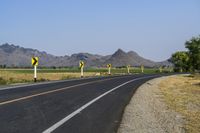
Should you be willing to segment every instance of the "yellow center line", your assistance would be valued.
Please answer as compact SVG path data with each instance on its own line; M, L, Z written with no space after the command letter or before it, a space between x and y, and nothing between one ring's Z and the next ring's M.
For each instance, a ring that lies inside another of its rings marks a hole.
M113 79L114 78L111 78L107 79L95 81L85 83L74 85L67 87L62 88L54 90L43 92L31 95L19 98L18 98L11 100L5 101L0 103L0 106L16 102L28 99L35 97L44 95L57 92L69 89L70 88L72 88L85 85L92 84L93 83L105 81ZM119 78L118 76L117 78Z

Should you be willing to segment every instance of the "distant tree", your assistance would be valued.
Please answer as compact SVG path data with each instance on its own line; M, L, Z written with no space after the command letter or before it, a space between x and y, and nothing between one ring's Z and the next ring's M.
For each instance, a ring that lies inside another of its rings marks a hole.
M56 69L56 66L52 66L52 69Z
M196 70L200 70L200 36L198 37L193 37L190 41L186 41L185 46L188 50L189 60L190 65L192 70L194 71Z
M179 51L175 53L172 55L172 62L175 66L175 67L174 71L179 72L188 71L190 67L189 64L189 59L188 52L183 51Z
M6 64L5 65L4 63L3 68L6 68Z

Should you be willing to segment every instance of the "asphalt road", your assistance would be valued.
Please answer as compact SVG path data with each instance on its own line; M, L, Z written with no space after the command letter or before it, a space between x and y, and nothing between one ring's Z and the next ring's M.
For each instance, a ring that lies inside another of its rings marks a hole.
M121 117L123 113L124 108L128 103L136 89L142 84L147 81L153 78L161 76L162 75L130 75L128 76L108 77L96 78L92 78L77 80L72 80L66 81L56 82L27 86L13 88L0 90L0 133L46 133L50 132L61 133L115 133L120 123Z

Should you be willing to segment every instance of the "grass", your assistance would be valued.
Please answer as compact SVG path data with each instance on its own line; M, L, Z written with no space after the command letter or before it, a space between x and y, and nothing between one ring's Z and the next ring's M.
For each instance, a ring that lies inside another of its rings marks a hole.
M182 76L170 77L160 83L160 89L161 91L164 96L165 101L169 107L177 112L178 112L183 115L186 121L185 128L185 129L187 133L199 133L200 131L200 75L191 75L189 76Z
M80 69L76 67L72 68L68 68L52 69L38 69L37 72L37 80L39 81L43 81L60 80L74 78L79 78L80 76ZM0 85L2 85L18 83L33 82L33 69L0 69ZM107 75L108 68L84 68L84 77L100 75L103 76ZM126 74L127 73L127 69L125 68L112 68L111 71L112 75L122 74ZM144 73L149 73L147 74L159 72L158 71L158 69L149 68L145 68L147 69L144 69ZM135 67L131 67L133 68L130 68L130 73L141 73L141 72L140 68Z
M29 82L33 82L33 73L26 73L11 71L4 71L2 72L1 70L0 80L0 84L4 85L6 84L23 83ZM50 72L46 73L45 72L41 73L38 73L37 76L37 81L39 82L44 81L61 80L72 78L79 78L80 76L80 74L78 73L72 72L74 73L69 72L57 73L53 72L49 73ZM90 76L94 76L95 74L96 73L88 72L83 76L87 77Z
M72 68L65 68L49 69L38 69L37 72L40 73L60 73L69 72L71 73L76 72L80 72L80 69L78 67L74 67ZM87 68L84 68L84 72L94 72L107 73L108 69L106 68L96 68L91 67ZM19 73L33 73L33 69L0 69L0 71L9 71ZM111 72L115 74L116 73L127 73L127 69L125 68L113 68L112 67ZM159 70L155 68L145 68L144 71L144 73L155 73L159 72ZM130 70L131 73L141 73L141 69L137 67L131 67ZM170 70L166 69L163 71L166 72Z

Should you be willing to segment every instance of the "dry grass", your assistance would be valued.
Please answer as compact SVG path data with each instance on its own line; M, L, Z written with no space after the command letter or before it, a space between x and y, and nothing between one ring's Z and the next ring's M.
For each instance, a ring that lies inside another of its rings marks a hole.
M165 80L162 81L159 85L165 101L169 107L177 112L181 113L184 117L186 121L185 130L189 133L200 133L200 80L199 75L194 75L192 76L173 76L169 77Z
M2 81L5 81L1 83L0 84L7 84L20 83L29 82L33 82L33 73L18 73L10 71L0 71L0 77ZM38 81L43 81L58 80L62 80L72 78L78 78L80 77L80 73L64 72L66 73L38 73L37 76ZM96 73L92 72L88 72L84 73L85 78L86 77L91 76L95 76Z

